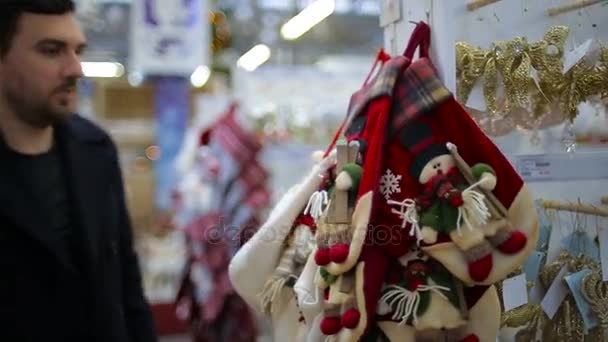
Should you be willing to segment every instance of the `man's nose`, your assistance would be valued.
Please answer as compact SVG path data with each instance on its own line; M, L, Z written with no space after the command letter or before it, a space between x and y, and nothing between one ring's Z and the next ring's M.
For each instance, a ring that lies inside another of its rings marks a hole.
M77 79L82 77L83 73L80 56L75 53L70 53L67 57L64 68L63 72L63 76L67 78L75 78Z

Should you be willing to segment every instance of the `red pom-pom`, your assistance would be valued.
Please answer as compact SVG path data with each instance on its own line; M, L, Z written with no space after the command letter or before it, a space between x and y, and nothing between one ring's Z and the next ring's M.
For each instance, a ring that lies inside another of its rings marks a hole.
M316 224L312 216L310 215L300 214L296 219L294 223L294 226L301 225L299 224L305 225L309 227L314 228L316 227Z
M334 335L338 333L341 329L342 327L340 317L334 317L326 317L321 321L320 328L321 332L325 335Z
M479 342L479 337L476 336L478 335L472 334L466 337L459 341L462 342Z
M470 334L472 335L469 335L460 341L461 342L480 342L479 338L474 334Z
M479 282L484 281L489 275L491 271L493 266L493 261L492 256L493 255L489 254L477 260L470 263L468 267L469 274L474 281Z
M450 199L450 204L455 207L459 207L463 205L464 203L464 202L461 195L457 195L459 196L454 196L454 197Z
M502 253L507 254L515 254L522 250L525 246L527 242L527 237L521 231L516 231L511 234L510 238L501 244L497 247Z
M335 263L340 263L344 262L347 258L349 253L350 247L348 244L342 243L341 243L333 245L330 249L329 254L330 256L330 260Z
M360 319L360 311L354 308L350 308L343 313L342 318L342 326L348 329L353 329L357 327L359 323Z
M328 265L331 260L330 259L330 253L328 248L321 248L316 251L316 252L314 257L315 261L318 266L323 266Z

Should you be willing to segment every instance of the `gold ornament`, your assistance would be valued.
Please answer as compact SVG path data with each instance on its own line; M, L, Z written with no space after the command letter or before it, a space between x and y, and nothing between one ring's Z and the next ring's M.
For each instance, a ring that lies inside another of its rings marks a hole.
M485 53L482 49L474 47L465 42L456 42L456 68L458 84L457 87L457 98L463 105L467 103L470 94L476 82L484 74L485 60Z
M504 57L504 45L501 43L494 43L491 49L486 53L483 76L483 91L487 109L491 116L495 116L499 113L499 109L497 101L497 95L499 75L499 71L503 69ZM508 108L505 108L504 112L508 112Z
M604 47L600 47L600 57L598 65L594 69L589 79L592 95L599 95L601 99L608 99L608 48Z
M559 99L559 92L557 88L557 84L562 84L565 77L563 74L563 60L565 49L565 45L570 29L566 26L553 26L545 34L543 39L536 44L536 48L531 51L532 61L532 65L538 72L538 78L540 90L535 90L532 95L534 104L532 111L538 117L549 110L548 105L553 101Z
M510 108L527 108L529 105L529 99L530 87L533 83L531 72L532 61L531 56L531 47L528 43L526 38L522 37L518 37L505 43L505 48L503 68L502 72L507 99Z
M591 272L583 278L581 286L581 291L586 300L588 301L593 311L597 316L600 326L603 331L604 336L608 336L608 285L602 279L600 272Z
M562 110L572 122L578 114L578 105L586 100L586 98L592 94L591 80L593 77L593 67L583 60L572 67L557 86L556 90L559 97L559 102Z
M538 340L537 336L542 332L542 328L548 320L542 309L539 305L528 305L528 315L531 317L528 321L528 325L516 333L515 338L515 342L527 342L534 341Z

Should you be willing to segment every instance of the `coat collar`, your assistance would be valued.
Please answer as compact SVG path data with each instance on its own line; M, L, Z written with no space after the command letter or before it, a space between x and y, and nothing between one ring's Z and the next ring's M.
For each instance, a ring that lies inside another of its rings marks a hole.
M89 264L97 260L99 253L99 235L109 197L108 184L103 179L108 179L111 152L106 143L109 139L105 133L86 120L77 115L64 122L55 126L55 143L61 155L63 165L62 169L67 180L68 190L72 207L72 227L82 249L84 261ZM62 264L71 265L68 253L57 245L48 230L43 228L45 223L32 204L28 194L24 190L23 181L5 168L0 169L0 217L6 218L11 225L21 229L32 238L40 243L52 253ZM5 146L0 146L0 160L6 159L8 151Z

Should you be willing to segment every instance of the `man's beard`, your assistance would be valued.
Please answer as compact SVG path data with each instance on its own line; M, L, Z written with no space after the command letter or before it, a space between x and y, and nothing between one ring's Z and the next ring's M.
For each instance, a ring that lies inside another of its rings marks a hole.
M68 103L60 103L66 109L64 110L53 108L52 104L48 101L33 100L28 98L25 94L7 89L4 95L7 103L19 119L28 124L35 127L44 128L48 127L65 120L70 117L72 113L68 108Z

